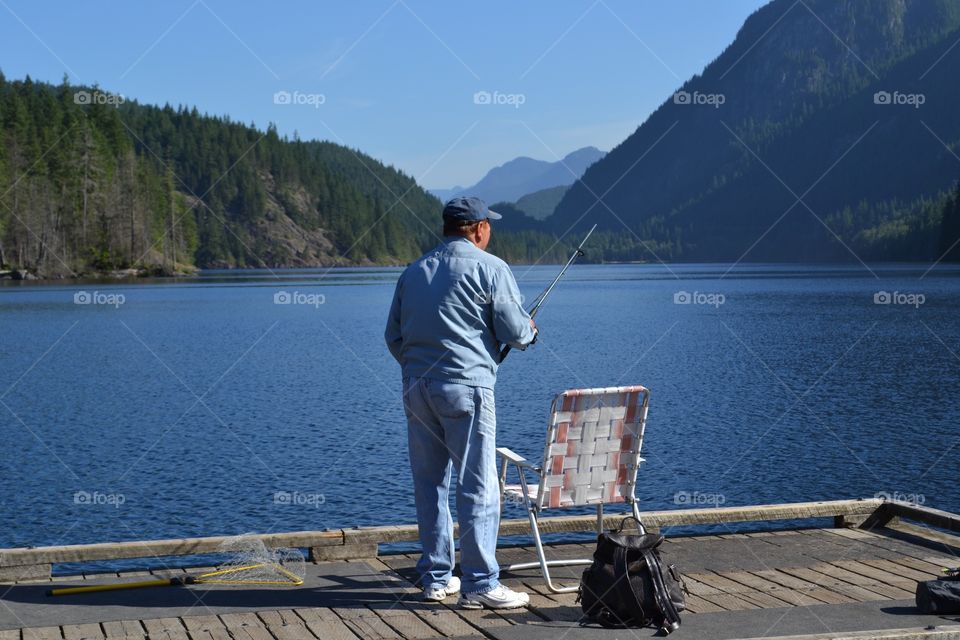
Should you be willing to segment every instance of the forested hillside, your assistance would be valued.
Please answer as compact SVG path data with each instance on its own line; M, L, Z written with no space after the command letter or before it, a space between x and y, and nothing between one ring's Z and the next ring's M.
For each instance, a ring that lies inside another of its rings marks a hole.
M774 0L749 18L730 47L662 104L629 138L594 165L566 193L549 222L552 229L584 228L595 222L611 233L608 257L700 261L856 260L932 260L940 255L942 207L960 172L955 150L960 142L960 120L956 117L960 88L956 80L960 64L960 2L954 0L815 0L805 3Z
M412 178L353 149L327 142L288 140L271 127L264 131L223 118L201 115L196 109L144 106L96 88L10 80L0 77L0 268L22 269L48 277L133 268L155 273L175 273L199 267L262 267L407 263L439 240L441 203L418 186ZM514 261L534 261L553 245L553 236L534 231L514 238L502 234L496 242L501 256ZM554 248L546 258L559 260L563 251Z

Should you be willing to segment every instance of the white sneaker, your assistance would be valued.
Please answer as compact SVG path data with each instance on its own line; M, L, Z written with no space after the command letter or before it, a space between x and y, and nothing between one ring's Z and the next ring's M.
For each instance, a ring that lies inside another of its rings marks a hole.
M492 609L505 609L522 607L529 604L529 595L524 592L515 592L501 584L492 590L484 593L476 594L461 594L458 603L460 607L467 609L481 609L485 607Z
M459 594L461 584L459 577L452 576L445 587L437 586L424 589L423 594L423 599L427 601L439 602L444 600L447 596Z

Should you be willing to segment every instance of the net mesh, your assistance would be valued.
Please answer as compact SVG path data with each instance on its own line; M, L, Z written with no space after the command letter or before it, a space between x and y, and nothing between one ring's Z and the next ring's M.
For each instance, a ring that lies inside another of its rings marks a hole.
M227 560L213 571L196 576L196 582L219 584L253 584L298 585L302 584L305 576L305 560L301 550L286 548L268 548L260 538L250 535L232 537L219 546L218 553L227 555Z

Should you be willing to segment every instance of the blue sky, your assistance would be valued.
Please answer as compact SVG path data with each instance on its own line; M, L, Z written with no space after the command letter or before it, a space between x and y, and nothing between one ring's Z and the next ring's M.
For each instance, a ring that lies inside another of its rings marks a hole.
M287 135L336 141L361 150L414 176L423 185L431 188L473 184L490 168L522 154L551 161L587 144L608 150L626 137L687 78L699 72L732 41L743 22L765 0L681 0L670 2L623 0L531 0L472 3L439 0L289 1L275 3L217 0L48 2L25 0L0 0L0 68L8 78L31 78L58 83L66 72L73 83L93 84L145 103L185 104L262 128L272 121Z

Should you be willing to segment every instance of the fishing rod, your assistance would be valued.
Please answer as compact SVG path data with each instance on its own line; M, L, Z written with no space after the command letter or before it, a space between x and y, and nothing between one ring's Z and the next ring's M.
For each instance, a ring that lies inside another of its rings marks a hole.
M583 249L584 246L597 225L594 224L556 277L552 282L542 293L537 296L534 303L528 312L531 318L535 317L546 298L576 259L585 255ZM504 346L500 353L501 364L511 350L510 344Z

